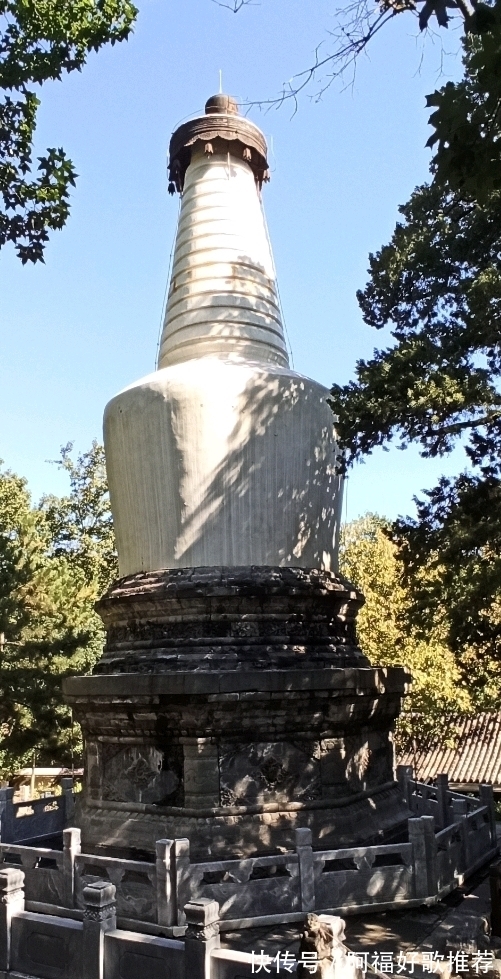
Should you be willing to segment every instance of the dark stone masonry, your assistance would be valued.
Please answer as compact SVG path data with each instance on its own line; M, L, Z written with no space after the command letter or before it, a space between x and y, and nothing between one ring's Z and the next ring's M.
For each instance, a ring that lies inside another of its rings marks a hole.
M345 579L332 573L294 568L247 567L186 569L134 575L119 580L97 605L107 631L107 644L94 676L67 679L64 693L84 731L86 782L79 815L85 849L123 854L153 853L156 839L189 837L194 860L241 857L293 848L295 828L310 827L315 848L350 846L392 838L401 831L409 814L394 782L392 728L410 677L403 668L372 668L356 643L355 618L363 598Z

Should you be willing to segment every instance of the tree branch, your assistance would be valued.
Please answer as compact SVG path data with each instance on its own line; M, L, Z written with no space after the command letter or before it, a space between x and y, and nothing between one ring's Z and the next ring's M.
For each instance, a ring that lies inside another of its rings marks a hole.
M475 11L473 6L466 0L455 0L455 2L462 14L466 25L467 27Z
M236 13L245 5L258 5L252 0L235 0L231 3L227 3L222 0L211 0L217 5L224 8L229 9L231 12Z
M313 63L283 84L281 93L275 97L249 100L241 104L247 107L278 107L291 100L297 109L297 97L321 75L319 89L310 97L317 102L329 87L349 69L355 71L357 59L363 54L373 37L396 16L404 12L412 13L418 23L418 4L426 4L424 0L353 0L335 11L337 22L334 29L328 32L330 50L325 56L321 53L326 42L322 41L316 48ZM448 7L454 6L459 11L467 29L474 11L473 0L444 0ZM252 5L255 0L211 0L216 4L237 13L243 5ZM428 19L432 13L437 14L433 3L420 29L428 26Z
M334 31L329 32L330 37L334 39L336 49L322 57L321 52L324 42L320 43L315 50L314 61L308 68L293 76L288 82L284 83L281 94L277 97L245 102L245 106L277 107L291 100L296 102L298 96L329 64L332 70L326 77L314 97L317 101L335 80L343 76L348 68L355 68L356 62L371 40L387 23L404 10L414 10L413 0L395 0L394 4L369 5L368 0L357 0L342 11L337 12L345 18L345 23L340 22ZM219 3L223 0L213 0ZM241 0L234 0L235 4Z
M488 413L476 419L470 419L460 422L455 422L437 429L432 428L428 428L425 435L426 438L431 437L439 438L448 435L457 434L461 431L467 429L476 428L491 423L497 419L501 418L501 409Z

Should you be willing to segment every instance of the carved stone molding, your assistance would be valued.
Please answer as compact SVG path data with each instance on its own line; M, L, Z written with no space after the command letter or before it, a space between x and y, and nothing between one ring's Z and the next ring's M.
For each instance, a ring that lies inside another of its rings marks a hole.
M170 570L130 575L117 581L96 605L107 632L106 647L94 672L149 672L228 669L233 670L289 668L295 665L325 667L369 666L368 661L358 646L355 631L355 619L364 597L344 578L331 572L287 567L220 567Z

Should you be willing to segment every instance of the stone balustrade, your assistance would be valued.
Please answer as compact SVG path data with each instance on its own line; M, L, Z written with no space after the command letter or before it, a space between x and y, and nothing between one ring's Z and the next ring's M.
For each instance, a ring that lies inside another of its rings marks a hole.
M10 787L0 789L0 842L5 843L23 843L57 836L72 822L74 810L73 778L64 776L60 781L62 791L60 795L55 795L13 803L14 789Z
M225 930L266 923L300 921L308 911L342 914L434 903L458 886L462 880L498 853L492 787L482 786L478 801L449 791L444 778L434 786L416 782L409 771L398 770L398 779L414 815L408 821L408 841L381 845L323 850L313 850L310 829L297 829L295 849L279 854L236 859L196 862L191 857L188 839L157 841L155 861L140 861L82 853L79 829L65 829L63 851L0 843L0 871L23 871L26 911L80 921L85 912L86 890L103 880L114 887L119 928L147 933L152 937L182 938L186 930L185 906L194 900L218 903L220 927Z
M109 881L97 881L83 889L84 908L80 918L41 914L27 910L24 891L24 874L11 867L0 872L0 979L135 979L143 979L146 971L150 979L242 979L248 979L263 968L266 973L278 970L277 959L261 952L257 962L255 954L220 948L220 923L218 903L205 898L188 902L183 909L186 927L183 941L124 930L117 926L116 889ZM344 943L344 920L333 915L306 915L304 933L312 938L320 966L330 964L331 979L361 979L361 972L351 960ZM295 976L302 953L300 948L299 961L291 954L287 962L287 973Z

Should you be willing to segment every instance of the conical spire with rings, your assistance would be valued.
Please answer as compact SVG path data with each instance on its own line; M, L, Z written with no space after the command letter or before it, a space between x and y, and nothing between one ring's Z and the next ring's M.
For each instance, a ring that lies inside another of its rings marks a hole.
M239 115L236 100L220 93L207 101L204 116L196 118L178 128L171 138L169 168L171 193L180 192L182 197L165 318L158 359L158 369L192 359L211 355L229 361L252 362L285 367L289 365L276 286L274 265L261 202L261 185L268 179L267 148L263 134L253 123Z

